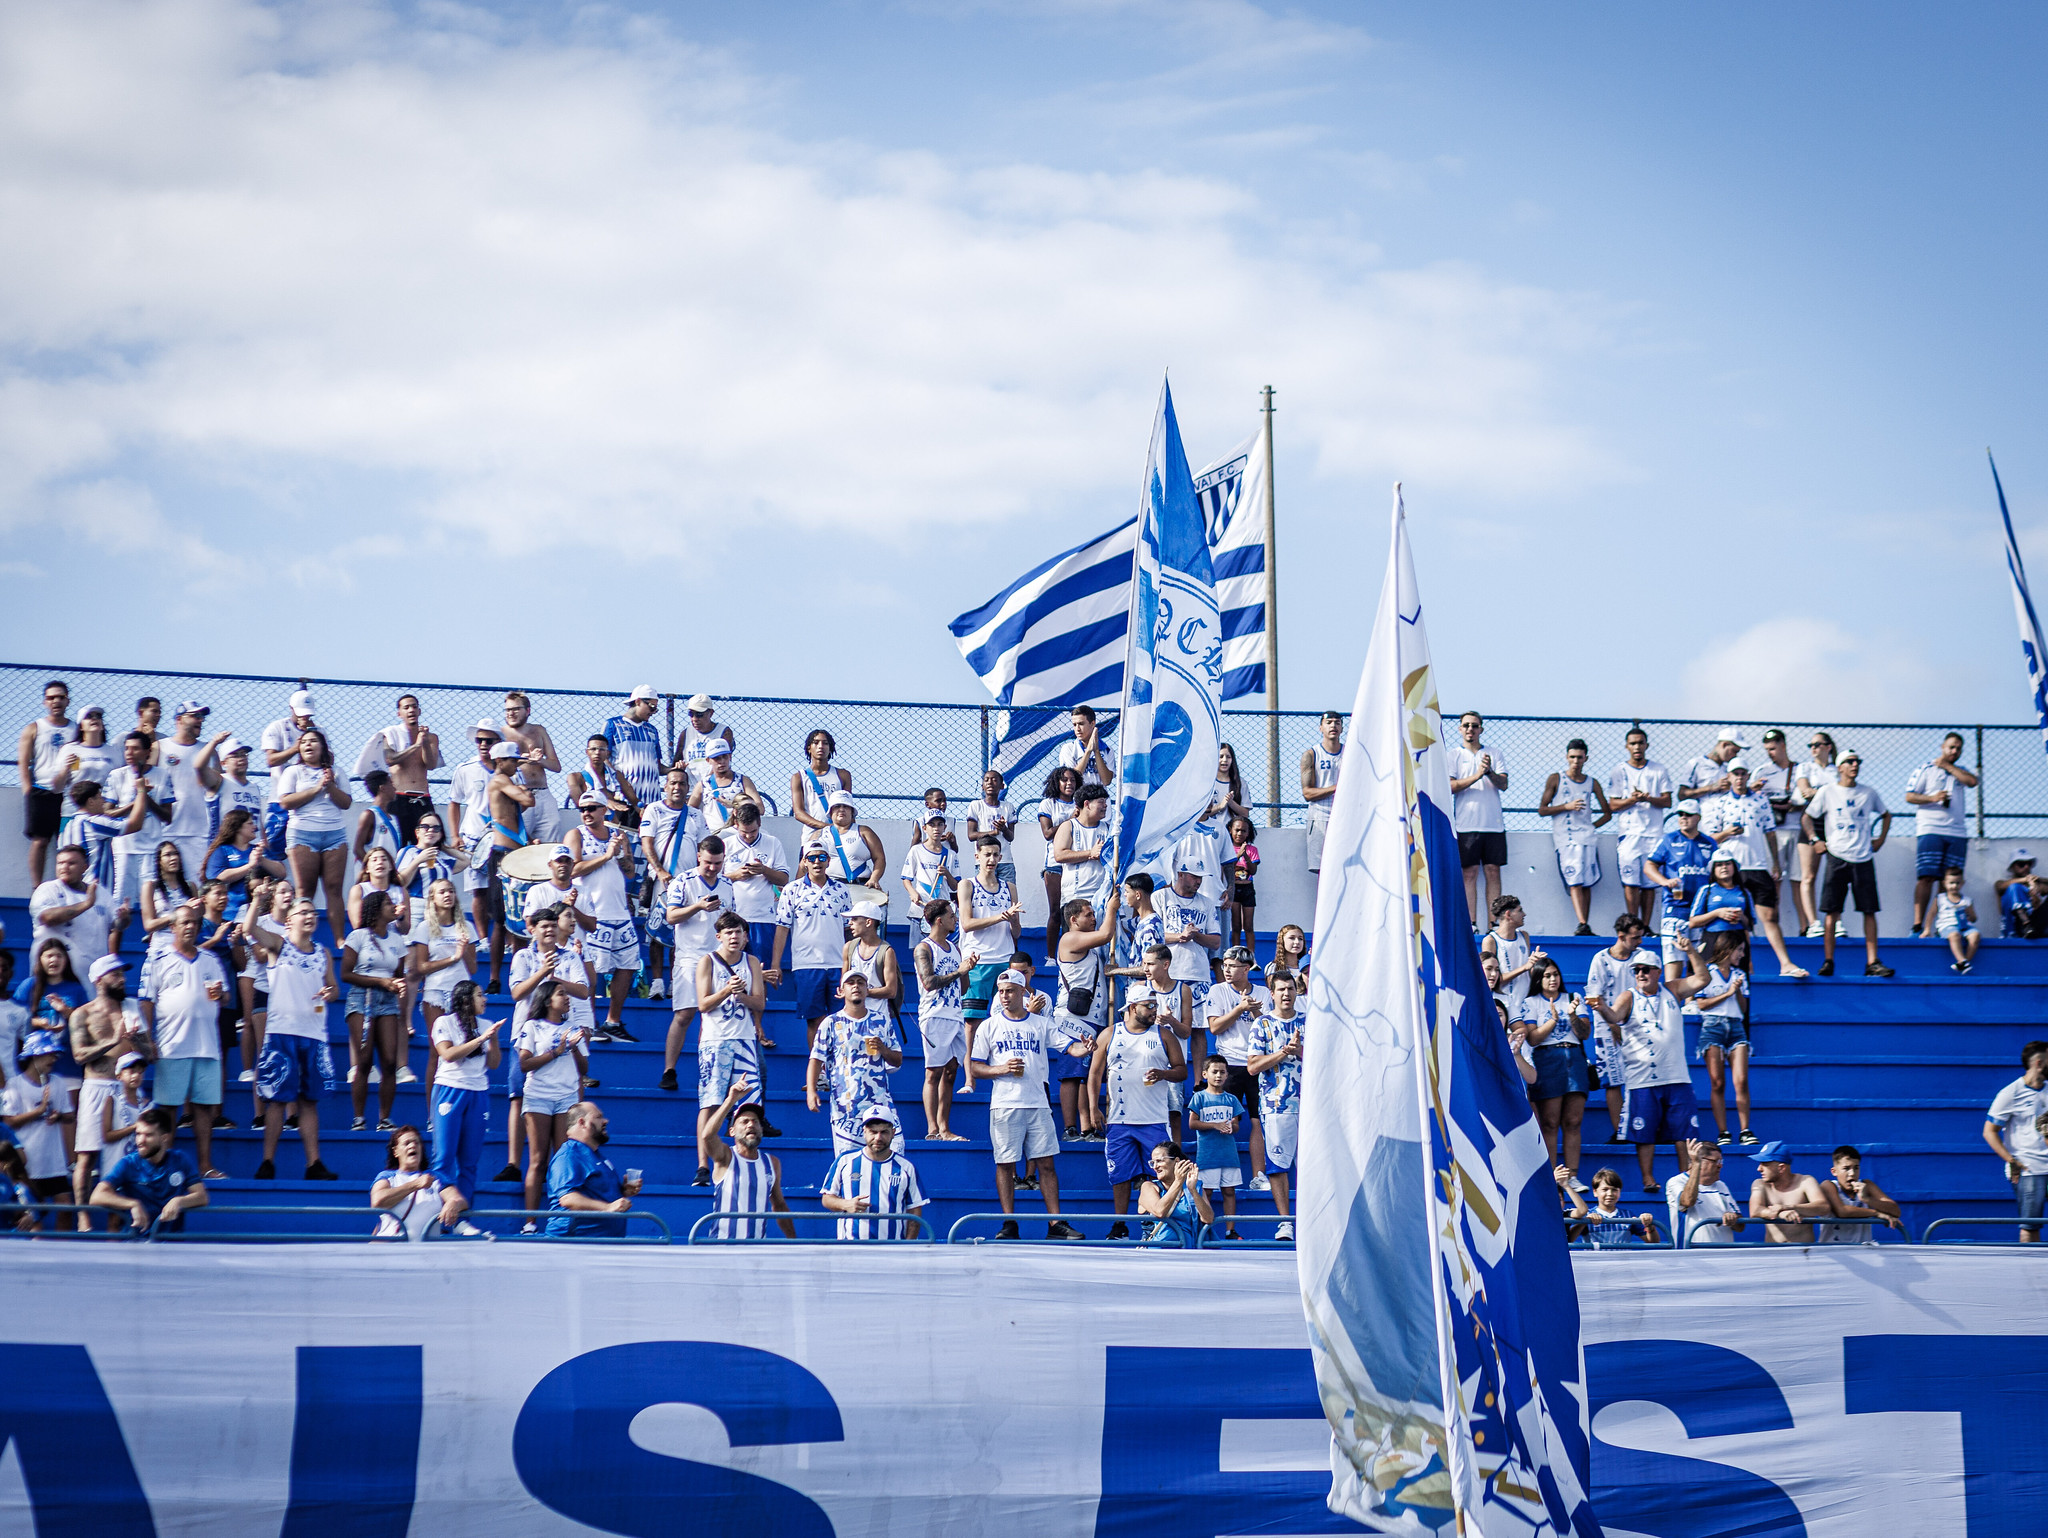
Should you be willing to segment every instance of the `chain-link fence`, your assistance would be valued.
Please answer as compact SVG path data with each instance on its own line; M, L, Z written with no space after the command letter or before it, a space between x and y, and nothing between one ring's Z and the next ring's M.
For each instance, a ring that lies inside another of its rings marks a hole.
M446 763L432 778L445 784L449 768L471 755L470 732L479 721L502 722L505 693L520 684L464 685L0 664L1 783L19 783L14 734L42 711L42 686L52 678L69 684L74 719L86 706L100 705L115 743L136 724L138 700L159 700L166 732L178 702L195 698L211 708L210 726L255 743L265 725L286 715L288 695L304 686L316 694L316 719L329 733L338 764L352 766L369 735L394 722L398 695L418 695L424 722L441 736ZM982 774L1021 729L1017 713L980 705L713 695L717 723L733 728L736 765L783 811L809 732L822 726L836 739L835 763L852 770L859 799L879 817L908 817L933 785L961 804L977 798ZM1964 733L1964 763L1981 776L1969 808L1973 831L1985 836L2048 837L2048 763L2037 728L2017 726L1747 722L1734 722L1754 746L1743 756L1755 766L1763 763L1762 733L1773 725L1785 731L1792 762L1804 761L1812 730L1826 730L1841 750L1854 748L1863 758L1862 783L1876 788L1899 819L1908 815L1904 789L1913 770L1933 757L1945 729ZM1691 759L1711 748L1724 721L1496 716L1487 721L1485 742L1503 758L1511 779L1504 797L1510 829L1542 826L1535 810L1548 774L1563 768L1566 742L1586 740L1592 772L1601 778L1624 758L1623 736L1638 723L1651 735L1651 754L1678 779ZM1304 820L1299 764L1320 737L1318 712L1279 712L1278 799L1269 794L1268 712L1225 711L1225 734L1238 756L1248 801L1290 825ZM583 741L623 709L630 686L606 690L528 690L534 719L549 728L565 771L584 765ZM686 693L663 693L656 716L672 752L687 722ZM1015 778L1007 794L1016 802L1038 797L1046 769L1041 761ZM1446 740L1457 741L1455 721L1445 721ZM1046 725L1065 713L1046 711Z

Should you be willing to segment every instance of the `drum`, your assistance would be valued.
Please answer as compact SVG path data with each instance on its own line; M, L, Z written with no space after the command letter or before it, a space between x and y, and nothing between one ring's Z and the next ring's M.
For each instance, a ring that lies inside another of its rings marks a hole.
M873 903L880 904L886 909L888 905L888 896L881 888L855 883L847 883L846 889L850 902L855 905Z
M501 879L501 898L504 926L509 933L522 939L528 936L525 914L529 893L537 883L515 879L508 876Z
M506 851L498 862L505 926L509 932L523 939L528 935L525 913L530 892L535 886L550 881L550 865L556 846L551 844L529 845Z

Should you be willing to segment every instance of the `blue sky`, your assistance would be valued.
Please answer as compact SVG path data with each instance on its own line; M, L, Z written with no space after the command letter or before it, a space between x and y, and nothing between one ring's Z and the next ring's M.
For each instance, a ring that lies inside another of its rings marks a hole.
M1191 454L1210 458L1251 432L1258 386L1277 387L1285 705L1349 700L1383 560L1390 483L1404 481L1446 704L1513 712L2018 721L2027 709L1983 448L1996 447L2026 548L2048 578L2048 445L2040 405L2044 23L2029 8L1300 5L1161 3L502 6L25 1L0 12L0 542L8 654L18 660L859 697L976 699L944 624L1044 557L1132 510L1160 375L1170 368Z

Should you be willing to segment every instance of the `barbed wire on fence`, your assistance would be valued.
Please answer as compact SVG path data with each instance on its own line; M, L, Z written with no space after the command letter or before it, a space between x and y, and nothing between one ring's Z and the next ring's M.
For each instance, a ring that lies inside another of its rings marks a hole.
M481 720L501 725L506 690L521 688L554 738L565 772L583 766L585 739L624 709L630 689L546 689L511 683L480 685L0 663L0 726L6 733L0 783L20 784L14 734L40 713L44 682L61 677L71 688L73 717L95 703L104 709L111 742L133 727L137 699L154 696L164 707L164 731L178 702L195 698L212 708L211 725L254 744L267 724L288 714L287 699L302 686L315 692L317 721L328 730L339 763L350 766L371 734L394 722L397 696L418 695L424 721L441 736L445 764L431 776L438 785L472 752L470 733ZM1904 832L1906 782L1952 728L1965 736L1964 763L1981 776L1967 811L1978 836L2048 837L2048 765L2038 728L2015 725L1719 721L1658 717L1552 717L1488 716L1485 741L1505 760L1510 782L1502 800L1509 829L1542 828L1536 808L1547 775L1563 768L1565 744L1575 737L1588 742L1591 771L1602 779L1624 757L1623 736L1639 723L1651 736L1651 754L1678 779L1687 763L1711 747L1723 726L1737 726L1754 746L1743 756L1754 765L1763 763L1762 732L1773 725L1785 731L1792 762L1804 761L1810 732L1828 730L1841 750L1856 749L1863 759L1862 783L1878 789ZM995 705L712 694L718 721L734 730L735 764L783 809L810 730L823 727L836 739L836 762L853 773L857 797L882 816L907 816L934 785L960 806L978 798L982 775L994 758L1004 712ZM1320 711L1281 711L1277 809L1287 825L1305 821L1299 763L1319 737ZM1248 799L1262 811L1271 810L1265 710L1224 711L1225 736L1237 753ZM672 756L686 720L688 691L662 692L657 715ZM1006 791L1014 802L1035 801L1042 791L1042 766ZM1446 739L1456 742L1455 721L1445 722Z

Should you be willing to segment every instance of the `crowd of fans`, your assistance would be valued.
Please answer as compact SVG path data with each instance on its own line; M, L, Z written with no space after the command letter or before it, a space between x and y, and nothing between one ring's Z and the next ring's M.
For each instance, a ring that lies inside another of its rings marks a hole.
M587 741L571 770L521 692L446 748L409 693L345 772L305 690L250 743L215 729L204 703L144 701L117 743L99 706L72 715L68 688L54 680L21 741L35 934L0 1037L10 1163L25 1198L118 1208L177 1216L205 1199L215 1128L236 1126L227 1065L237 1060L269 1180L288 1132L303 1145L306 1179L334 1179L319 1155L323 1105L343 1087L326 1038L328 1005L345 1008L350 1130L387 1133L389 1158L371 1193L391 1230L470 1232L493 1094L510 1099L502 1181L522 1182L530 1231L616 1233L640 1182L608 1161L592 1049L625 1040L628 996L670 1001L660 1088L674 1092L696 1036L698 1184L715 1187L721 1237L758 1236L786 1207L761 1070L769 992L792 999L807 1036L806 1106L828 1126L836 1159L821 1191L847 1237L904 1236L924 1203L889 1077L904 1062L910 994L886 929L890 873L829 730L811 732L786 782L796 857L762 823L779 810L702 694L670 754L645 685ZM1235 754L1224 748L1207 817L1156 874L1112 875L1107 751L1083 706L1036 801L1016 805L994 770L962 813L929 789L917 839L894 875L910 917L926 1140L952 1142L955 1097L987 1094L997 1196L1014 1237L1016 1189L1038 1192L1053 1238L1075 1235L1060 1211L1056 1156L1063 1141L1102 1144L1121 1239L1132 1204L1154 1242L1189 1242L1201 1223L1235 1238L1239 1192L1266 1194L1286 1227L1302 1067L1309 938L1288 924L1263 965L1254 949L1259 850ZM1603 783L1576 740L1540 798L1584 935L1600 870L1596 830L1615 823L1626 909L1576 992L1500 889L1508 768L1469 713L1451 755L1455 826L1472 902L1486 889L1483 959L1568 1201L1579 1204L1580 1125L1587 1096L1604 1087L1618 1142L1635 1143L1647 1193L1656 1145L1673 1143L1695 1207L1721 1146L1735 1140L1769 1169L1748 1111L1750 940L1760 932L1793 978L1777 918L1781 883L1833 972L1835 929L1850 896L1865 919L1868 977L1892 975L1877 958L1875 856L1891 814L1824 732L1796 767L1772 730L1755 765L1735 728L1673 779L1637 728ZM1952 735L1908 787L1920 838L1914 925L1947 938L1964 973L1976 954L1975 918L1962 891L1961 738ZM1332 711L1300 766L1315 870L1341 763L1343 719ZM1024 949L1016 832L1038 826L1049 918L1042 955ZM1682 1026L1697 1009L1719 1139L1700 1138ZM413 1038L429 1041L425 1131L393 1121ZM1999 888L2007 932L2032 934L2039 890L2024 858ZM1609 1216L1620 1177L1598 1171L1588 1233L1646 1223ZM147 946L132 992L121 943L138 924ZM1831 1215L1856 1217L1837 1170ZM1732 1076L1738 1122L1730 1132L1723 1085ZM194 1157L170 1145L189 1123ZM2014 1161L2037 1145L2010 1133Z

